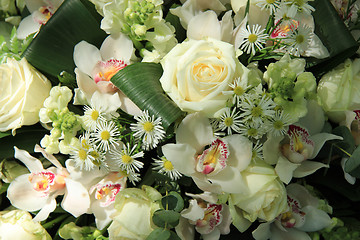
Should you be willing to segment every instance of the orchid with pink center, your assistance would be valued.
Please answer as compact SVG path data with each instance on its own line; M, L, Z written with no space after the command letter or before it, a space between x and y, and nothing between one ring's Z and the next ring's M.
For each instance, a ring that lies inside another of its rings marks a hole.
M117 72L133 62L135 57L133 43L126 35L120 33L116 35L111 35L106 38L102 44L100 50L96 47L84 41L82 41L75 46L73 55L75 64L77 67L75 70L77 82L79 89L76 90L74 103L84 105L90 103L93 95L96 91L101 94L102 105L109 106L104 108L119 108L132 115L137 115L141 113L140 109L115 86L113 84L110 80Z
M20 23L17 32L17 37L20 39L24 39L30 34L38 32L41 26L45 24L55 12L60 5L62 4L63 0L25 0L26 7L27 7L31 14L23 19Z
M51 162L55 167L44 169L41 161L31 156L27 151L19 149L15 147L15 157L24 163L26 167L30 170L30 173L19 176L15 180L11 182L7 192L7 196L13 206L30 212L40 210L35 217L34 221L44 221L56 207L56 197L65 194L61 204L62 208L76 217L77 217L86 212L90 206L90 200L88 192L82 184L70 178L70 174L68 170L62 166L58 160L52 155L46 153L39 145L35 145L35 152L41 152L43 156Z
M194 198L189 201L189 207L181 212L181 216L179 224L175 229L178 235L181 239L188 240L194 239L194 229L201 234L204 240L212 240L219 239L221 233L224 235L229 233L230 231L231 218L228 206L225 204L217 204L218 199L217 199L216 195L208 192L203 192L205 193L195 195L191 194L186 194Z
M167 144L162 147L163 155L173 164L174 168L185 175L192 177L197 186L204 191L219 193L223 192L232 193L238 193L248 191L244 182L241 173L250 163L252 155L252 143L246 138L240 135L236 134L222 138L218 138L214 137L213 131L208 119L199 113L195 113L187 116L181 123L176 131L176 144Z
M311 239L307 232L315 232L327 227L331 224L331 219L327 213L319 208L319 199L311 195L306 188L298 184L291 184L286 187L288 195L288 211L281 214L273 221L260 224L258 228L253 233L253 237L257 240L264 240L268 239L273 240L286 240L290 239L303 240L309 240Z

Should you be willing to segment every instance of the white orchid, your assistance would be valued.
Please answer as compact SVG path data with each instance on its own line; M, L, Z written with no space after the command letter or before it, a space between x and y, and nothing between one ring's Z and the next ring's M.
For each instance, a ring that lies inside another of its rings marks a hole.
M55 12L64 0L25 0L26 6L31 14L23 19L20 23L17 32L17 37L20 39L24 39L30 34L38 32L41 26L45 24Z
M184 174L191 177L201 190L217 193L225 192L230 193L238 193L247 191L241 173L250 163L252 154L252 143L246 138L240 135L236 134L222 138L214 138L213 131L208 119L198 113L187 115L181 123L176 131L176 144L167 144L161 148L166 158L171 161L175 169Z
M111 77L120 70L133 62L134 56L134 49L132 41L125 35L121 33L115 35L111 35L106 38L102 44L100 50L95 46L84 41L82 41L75 46L74 51L74 62L77 67L75 70L77 82L79 88L76 92L74 104L85 104L90 103L95 92L102 93L95 100L100 100L104 108L114 109L120 108L126 112L133 115L137 115L141 113L140 109L116 87L110 82Z
M41 161L31 156L27 151L19 149L15 147L15 157L24 163L27 168L29 169L30 173L22 175L18 177L10 183L7 193L7 196L12 205L20 209L32 212L39 210L33 221L41 221L46 220L50 213L54 211L56 207L56 202L55 198L60 195L64 195L61 205L63 209L77 217L87 212L90 205L90 200L88 192L82 184L70 178L70 174L68 170L62 166L58 160L52 155L47 153L39 145L35 145L35 152L41 152L45 158L49 160L55 167L44 169Z
M281 214L273 221L260 224L258 228L253 233L253 237L257 240L286 240L290 239L303 240L309 240L311 239L307 232L313 232L318 231L330 225L332 221L328 214L319 208L319 199L311 195L306 188L298 184L289 184L286 188L288 196L288 211Z

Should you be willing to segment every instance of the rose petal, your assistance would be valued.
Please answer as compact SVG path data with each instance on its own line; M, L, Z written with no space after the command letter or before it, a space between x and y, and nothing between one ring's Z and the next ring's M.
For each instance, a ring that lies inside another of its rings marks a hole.
M200 40L206 37L210 37L219 40L221 40L221 26L219 21L218 21L216 13L213 11L207 11L198 14L189 21L187 32L187 37L192 39L199 40Z

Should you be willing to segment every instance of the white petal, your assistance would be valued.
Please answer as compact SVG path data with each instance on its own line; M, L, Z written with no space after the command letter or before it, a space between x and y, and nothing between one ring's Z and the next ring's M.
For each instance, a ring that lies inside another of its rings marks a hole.
M304 55L305 56L311 56L316 58L321 59L325 58L329 56L329 52L328 51L321 41L317 35L313 34L313 36L310 42L310 46L309 47L306 51Z
M342 140L343 138L337 135L326 133L319 133L312 136L310 136L310 138L314 143L314 148L312 156L308 159L312 159L316 157L318 153L321 149L325 142L329 140L333 140L335 139Z
M43 207L37 214L33 219L35 221L43 221L47 219L50 213L54 211L56 207L56 203L55 196L52 196L54 197L48 199L47 203Z
M211 233L207 234L202 234L203 240L216 240L220 239L220 230L219 232L218 228L215 228Z
M217 14L213 11L207 11L199 14L192 18L189 22L187 32L187 37L192 39L199 40L200 40L206 37L215 38L213 39L221 40L221 27L220 23L217 18Z
M238 134L233 134L235 135L231 135L224 138L229 145L229 151L230 153L227 162L228 165L238 169L240 171L241 171L247 168L251 160L252 156L252 142L247 138Z
M112 93L114 94L106 93L102 93L98 91L95 91L92 96L91 99L91 104L93 107L94 105L96 109L100 109L106 113L112 113L116 111L122 104L120 100L118 92Z
M312 161L307 160L307 161L302 162L300 166L295 170L293 176L296 178L301 178L309 175L313 173L319 169L325 167L330 167L324 163Z
M173 165L175 169L182 173L186 175L190 175L194 173L195 171L195 156L196 152L195 149L190 146L186 144L167 144L162 147L162 151L164 155Z
M263 145L263 154L265 162L272 165L276 164L281 154L280 153L280 142L282 141L283 137L284 136L281 136L277 137L269 137L265 142Z
M351 176L349 173L345 172L344 168L347 160L349 159L347 158L343 158L341 161L341 166L343 170L344 173L344 177L348 183L353 184L351 185L355 184L356 180L356 177Z
M7 190L7 197L10 201L12 205L20 209L28 211L36 211L42 208L46 203L49 197L42 193L34 190L33 185L29 182L29 178L30 174L25 174L18 177L11 182Z
M64 197L62 202L61 205L63 209L71 214L75 217L77 217L87 212L90 206L90 198L87 189L80 183L68 178L65 179L66 185L66 189Z
M120 92L118 93L122 104L120 108L125 112L129 114L134 116L138 116L142 114L142 112L140 108L125 95L124 93Z
M276 165L275 170L281 181L282 181L287 184L290 182L293 176L294 170L298 168L301 164L296 164L291 162L282 156L280 156Z
M303 186L295 183L290 183L286 188L287 194L296 199L300 202L301 207L306 207L304 206L310 205L316 207L318 206L319 200L319 199L311 195L307 189Z
M63 167L59 161L51 154L46 153L46 151L37 144L35 146L35 152L39 152L55 166L60 169Z
M252 236L257 240L266 240L270 238L271 238L270 225L272 222L261 223L252 233Z
M125 34L119 33L120 34L112 35L108 36L103 42L100 49L100 52L103 60L108 60L112 58L125 61L125 63L129 64L134 52L134 49L132 41Z
M112 220L110 217L110 215L114 213L116 211L113 204L107 207L104 207L100 206L100 201L95 199L91 205L91 210L95 217L95 219L96 227L100 230L104 229Z
M86 41L82 41L75 45L74 50L73 56L75 64L80 70L90 76L92 76L92 72L94 67L98 61L102 61L101 55L99 49L93 45L86 42Z
M181 212L181 216L187 219L194 221L205 218L204 217L204 209L200 207L195 199L193 199L189 201L189 207Z
M194 148L195 148L197 153L201 153L204 147L209 144L213 141L213 131L208 119L204 116L199 113L190 114L185 117L180 124L176 132L176 143L187 143Z
M305 224L297 229L308 232L312 232L320 230L327 227L331 225L332 221L328 214L325 212L312 206L307 206L302 208L302 211L305 212Z
M208 178L212 183L220 185L222 190L227 193L243 193L247 191L246 183L244 181L241 174L240 173L236 168L228 166L224 169L215 175L210 177L210 175Z
M41 161L31 156L27 151L19 149L18 148L14 146L15 153L14 157L24 163L31 173L43 171L44 169L42 164Z
M311 240L311 239L308 234L302 231L300 231L294 228L288 229L285 231L280 230L280 229L273 225L271 228L272 235L271 236L271 240Z
M85 96L86 100L90 103L90 102L92 95L94 92L99 90L96 84L92 78L91 78L79 69L77 68L75 69L77 84L80 90L82 91Z
M229 42L230 43L232 39L232 35L234 24L233 25L232 15L232 11L230 10L225 13L220 23L221 25L221 40L225 42Z
M177 234L180 238L182 240L193 240L195 236L195 231L194 226L189 223L188 219L181 217L179 221L179 223L175 228L175 230Z
M230 233L230 226L232 222L232 217L231 219L230 211L228 205L224 204L222 204L223 210L221 212L222 216L222 220L220 224L217 227L219 230L221 234L225 235Z
M36 32L40 29L41 26L42 25L36 22L35 22L32 16L33 15L30 15L26 17L20 22L18 29L17 27L17 38L22 39L24 39L29 35Z

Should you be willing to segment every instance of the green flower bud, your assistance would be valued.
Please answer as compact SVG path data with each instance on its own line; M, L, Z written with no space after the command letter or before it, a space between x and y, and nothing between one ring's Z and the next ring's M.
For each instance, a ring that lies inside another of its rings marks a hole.
M17 177L24 174L29 173L28 169L14 161L10 161L4 160L0 163L0 179L3 181L7 183L9 183Z

